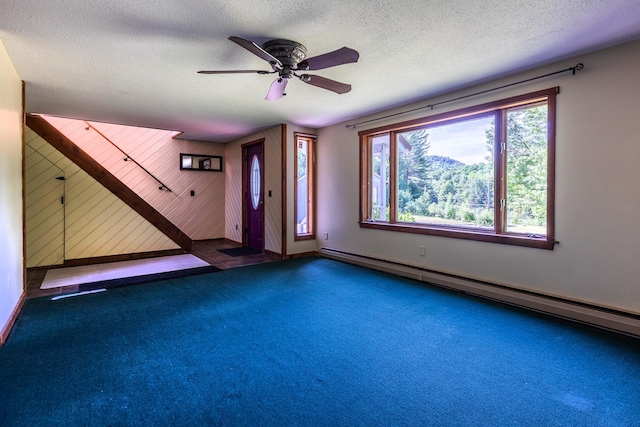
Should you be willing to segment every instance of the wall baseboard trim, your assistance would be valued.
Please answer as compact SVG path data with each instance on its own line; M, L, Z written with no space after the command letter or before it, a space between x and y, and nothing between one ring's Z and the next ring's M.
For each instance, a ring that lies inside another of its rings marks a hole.
M124 261L152 258L166 256L179 255L187 253L185 250L179 249L169 249L167 250L153 251L125 254L113 255L97 257L82 258L65 260L63 264L46 266L28 267L27 271L37 270L42 268L51 269L99 264Z
M135 253L95 257L77 259L65 260L64 264L61 267L81 266L106 263L124 261L144 259L166 256L179 255L187 253L185 250L179 249L167 249L169 250L154 251Z
M289 254L284 257L284 259L295 259L300 258L313 257L318 256L318 252L314 251L308 251L310 252L306 252L291 254Z
M262 251L267 255L275 259L284 259L283 255L279 253L265 249Z
M323 257L385 272L468 294L558 317L640 338L640 316L635 314L611 309L508 287L454 275L439 272L418 267L323 247L319 251L319 255Z
M27 293L23 292L9 318L7 323L4 327L0 333L0 347L2 347L7 340L21 310L26 300L26 294Z
M193 240L193 244L202 244L213 243L230 242L237 243L225 238L210 238L212 239Z

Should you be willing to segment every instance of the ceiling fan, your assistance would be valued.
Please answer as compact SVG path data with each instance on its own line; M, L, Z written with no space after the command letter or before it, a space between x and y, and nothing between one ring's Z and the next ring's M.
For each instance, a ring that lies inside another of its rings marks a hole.
M241 46L270 64L272 71L258 70L231 70L209 71L197 71L201 74L228 74L241 73L278 74L278 78L272 83L265 99L271 101L279 99L285 94L285 90L288 80L295 77L305 83L341 94L351 91L351 85L335 81L321 76L306 74L298 74L297 71L314 71L344 64L357 62L359 55L357 51L346 47L318 56L306 58L307 50L305 46L297 42L283 39L268 40L260 47L255 42L232 36L228 39Z

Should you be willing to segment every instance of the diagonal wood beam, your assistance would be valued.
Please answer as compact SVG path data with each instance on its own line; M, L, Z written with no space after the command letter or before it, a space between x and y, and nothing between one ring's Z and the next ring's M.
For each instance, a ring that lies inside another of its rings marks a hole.
M100 164L59 131L42 117L27 114L26 121L27 126L96 180L163 233L183 249L189 251L193 241L176 226Z

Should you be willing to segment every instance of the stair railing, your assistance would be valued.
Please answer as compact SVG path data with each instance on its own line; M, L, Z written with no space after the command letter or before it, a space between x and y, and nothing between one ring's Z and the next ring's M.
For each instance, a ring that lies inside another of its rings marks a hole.
M88 130L92 129L117 149L125 156L123 159L125 161L131 161L141 168L147 174L160 184L159 189L162 190L166 190L172 193L172 190L155 176L143 166L123 150L116 144L112 141L105 135L97 129L90 123L86 121L84 121L87 126L84 130Z

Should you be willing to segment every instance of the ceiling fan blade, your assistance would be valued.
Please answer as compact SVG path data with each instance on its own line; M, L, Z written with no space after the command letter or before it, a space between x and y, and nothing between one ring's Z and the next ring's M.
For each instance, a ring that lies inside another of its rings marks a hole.
M203 71L199 71L196 73L203 74L230 74L249 73L254 74L252 73L263 74L268 74L275 73L275 71L253 70L215 70L213 71L207 70Z
M276 58L267 52L255 43L232 35L229 39L239 45L246 49L255 55L270 63L272 67L276 66L280 68L282 67L282 63Z
M339 82L326 78L320 76L304 74L299 77L305 83L325 89L332 91L336 93L341 94L351 91L351 85Z
M284 78L277 78L271 85L268 93L265 99L269 101L274 101L281 98L284 94L285 89L288 81L288 79Z
M318 70L344 64L357 62L359 58L359 53L355 50L344 46L343 48L321 55L309 58L306 59L300 63L298 69ZM302 68L307 66L309 68Z

